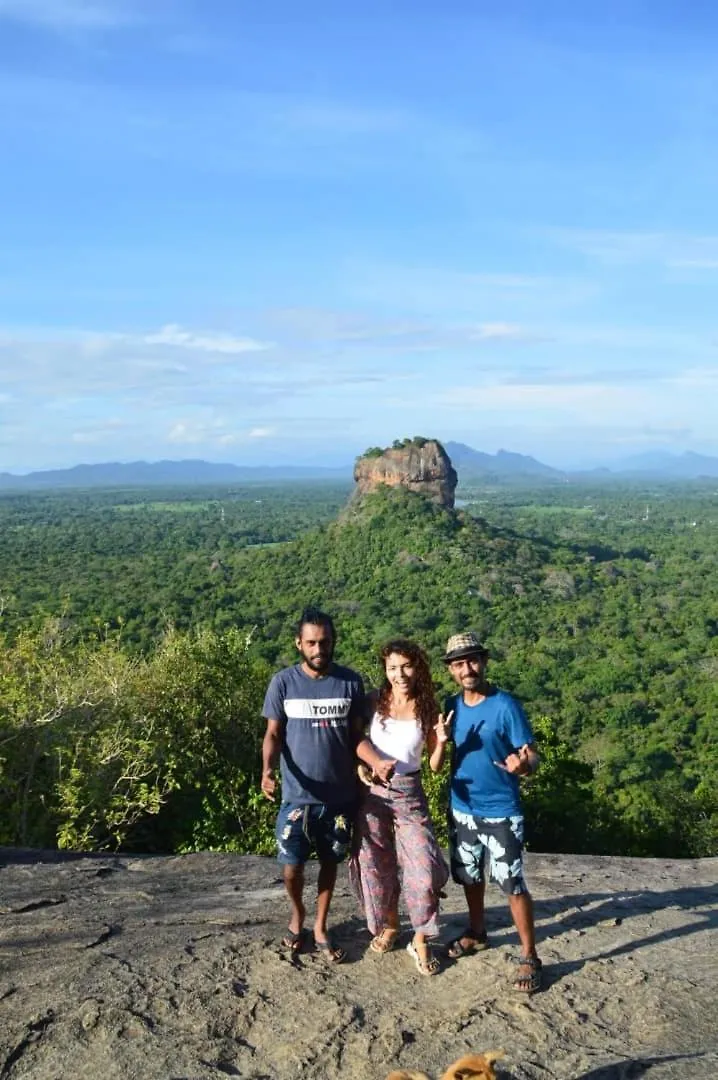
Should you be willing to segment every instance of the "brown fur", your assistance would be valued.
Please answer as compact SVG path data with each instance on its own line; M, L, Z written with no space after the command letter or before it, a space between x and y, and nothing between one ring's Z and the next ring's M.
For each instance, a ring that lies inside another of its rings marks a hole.
M501 1049L496 1051L489 1051L480 1055L467 1055L454 1062L444 1074L441 1080L496 1080L496 1074L493 1067L494 1062L506 1056Z
M478 1055L466 1055L454 1062L443 1075L441 1080L496 1080L496 1073L493 1067L494 1063L505 1056L504 1051L497 1050ZM425 1073L403 1070L395 1070L388 1075L386 1080L429 1080Z
M420 1073L415 1071L399 1070L395 1070L390 1073L385 1080L429 1080L425 1073Z

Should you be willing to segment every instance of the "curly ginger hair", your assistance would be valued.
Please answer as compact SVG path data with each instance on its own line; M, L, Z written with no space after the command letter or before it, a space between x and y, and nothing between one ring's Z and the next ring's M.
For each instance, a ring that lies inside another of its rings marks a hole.
M438 707L434 690L427 656L421 647L408 639L400 638L387 642L380 650L380 658L385 670L387 660L393 653L408 659L414 668L414 684L411 698L415 704L415 714L425 738L435 722L438 712ZM385 675L384 682L379 689L376 710L380 718L385 719L390 716L392 689L391 685Z

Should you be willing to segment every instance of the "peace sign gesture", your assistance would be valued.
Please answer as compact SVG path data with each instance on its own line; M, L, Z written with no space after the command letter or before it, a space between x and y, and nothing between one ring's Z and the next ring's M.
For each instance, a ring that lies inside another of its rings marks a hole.
M451 723L455 712L452 709L445 718L442 712L439 715L433 729L436 736L437 743L443 744L447 742L450 737L451 731Z

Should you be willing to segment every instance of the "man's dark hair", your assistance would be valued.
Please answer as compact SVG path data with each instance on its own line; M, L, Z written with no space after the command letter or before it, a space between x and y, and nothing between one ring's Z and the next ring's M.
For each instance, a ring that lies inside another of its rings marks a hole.
M332 618L327 614L315 606L308 606L303 611L297 624L296 631L296 636L301 637L303 627L308 624L327 627L332 634L332 640L336 640L336 632Z

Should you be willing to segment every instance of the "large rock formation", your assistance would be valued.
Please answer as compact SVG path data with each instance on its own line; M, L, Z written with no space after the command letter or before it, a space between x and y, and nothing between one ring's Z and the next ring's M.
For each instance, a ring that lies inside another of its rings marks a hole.
M432 439L414 438L395 443L388 449L373 448L357 459L354 470L354 478L357 485L355 497L372 492L382 485L394 487L400 486L422 494L446 508L454 508L454 495L457 483L457 475L446 452L439 441Z

